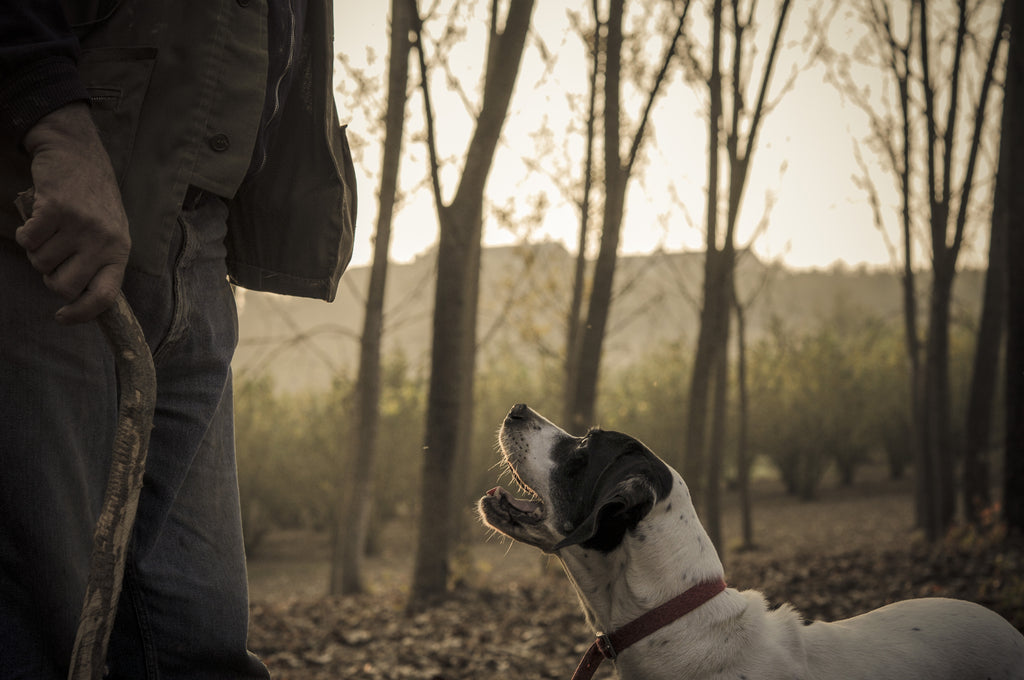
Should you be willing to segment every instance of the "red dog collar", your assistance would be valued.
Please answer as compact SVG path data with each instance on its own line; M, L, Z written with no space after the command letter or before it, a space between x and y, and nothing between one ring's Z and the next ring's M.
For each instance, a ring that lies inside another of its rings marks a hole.
M572 680L590 680L604 659L615 659L617 655L633 644L684 616L702 605L723 591L726 587L725 581L721 579L699 584L641 616L610 634L600 634L588 650L572 676Z

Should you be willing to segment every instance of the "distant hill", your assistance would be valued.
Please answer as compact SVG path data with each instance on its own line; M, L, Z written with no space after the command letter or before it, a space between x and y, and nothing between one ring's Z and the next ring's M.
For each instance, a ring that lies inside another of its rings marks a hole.
M334 304L239 290L240 341L233 367L239 376L269 374L281 390L298 390L326 388L337 374L354 377L370 268L354 267L345 274ZM526 362L542 351L558 357L563 351L566 313L570 298L575 258L559 244L543 244L488 248L483 252L478 337L483 361L491 351L514 352ZM605 366L620 366L664 343L683 343L689 353L696 335L703 280L703 253L680 252L620 257L616 272L616 290L605 343ZM900 324L902 295L899 276L894 272L835 268L825 271L795 271L743 254L738 265L737 286L742 301L752 300L746 318L752 340L767 331L774 318L792 329L811 328L836 310L862 311ZM391 264L385 301L384 354L402 353L412 365L429 370L436 251L407 264ZM954 317L975 319L981 302L983 272L971 270L958 273L955 292Z

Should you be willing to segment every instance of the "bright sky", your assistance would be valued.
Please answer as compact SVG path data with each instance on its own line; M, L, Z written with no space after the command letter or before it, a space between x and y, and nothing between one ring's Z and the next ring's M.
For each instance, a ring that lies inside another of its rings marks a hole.
M769 224L752 246L760 256L798 267L827 267L835 263L884 265L892 262L863 192L854 186L854 139L864 137L864 116L824 81L822 66L801 71L794 87L763 122L741 213L738 244L745 246L766 212L766 194L775 196ZM570 27L568 12L581 12L589 24L589 3L572 0L539 0L535 7L532 28L500 149L488 182L488 201L512 217L502 223L489 214L485 221L485 245L516 243L522 239L559 241L575 250L579 217L557 186L558 178L581 176L582 138L578 132L583 120L570 112L570 95L585 103L587 64L583 46ZM677 73L656 105L651 132L643 148L644 163L630 184L621 253L703 248L706 180L706 94L682 82ZM364 70L377 92L359 99L367 104L368 113L351 104L352 81L337 70L339 112L357 149L360 212L353 265L367 264L372 256L371 238L377 217L377 191L388 44L387 2L335 2L337 52L345 54L353 67ZM424 143L407 135L400 181L407 198L394 219L391 258L407 262L437 243L437 222L430 189L425 182L427 167ZM439 73L432 85L441 156L449 161L442 177L446 201L450 199L473 124L461 98L449 91ZM449 63L472 106L477 106L488 3L478 2L477 14L462 45L451 53ZM776 93L798 60L806 59L795 44L805 36L808 3L796 3L787 31L788 49L775 74ZM830 33L835 49L851 48L857 31L839 18ZM422 129L422 102L417 90L408 105L407 130L414 138ZM884 176L876 173L887 219L894 221L895 195ZM624 92L623 109L636 119L645 99ZM536 158L546 172L529 172L523 157ZM545 69L538 43L554 56L554 64ZM699 13L689 24L694 31L707 23ZM966 261L977 259L978 246L963 253ZM536 134L545 122L552 132L547 138ZM418 82L418 67L409 69L413 83ZM662 48L652 43L654 61ZM760 3L770 11L775 3Z

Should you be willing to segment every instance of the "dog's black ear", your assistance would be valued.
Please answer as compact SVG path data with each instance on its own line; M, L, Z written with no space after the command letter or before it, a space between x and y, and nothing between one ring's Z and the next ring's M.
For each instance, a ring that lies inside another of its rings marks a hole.
M605 552L611 551L620 544L627 531L634 529L637 525L650 510L656 500L656 494L648 479L642 476L632 476L613 484L609 484L607 489L599 495L590 512L563 540L554 547L555 551L569 546L578 544L585 548Z

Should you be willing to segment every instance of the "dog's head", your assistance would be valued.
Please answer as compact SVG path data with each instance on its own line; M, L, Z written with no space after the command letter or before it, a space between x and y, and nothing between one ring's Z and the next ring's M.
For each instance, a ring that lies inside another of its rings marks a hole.
M621 433L593 429L582 437L572 436L523 404L516 404L507 415L500 429L499 442L505 461L518 483L535 498L529 500L517 498L501 487L493 489L478 503L481 516L488 526L514 539L551 552L575 545L607 553L620 544L627 532L635 528L659 499L667 497L674 481L667 465L638 440Z

